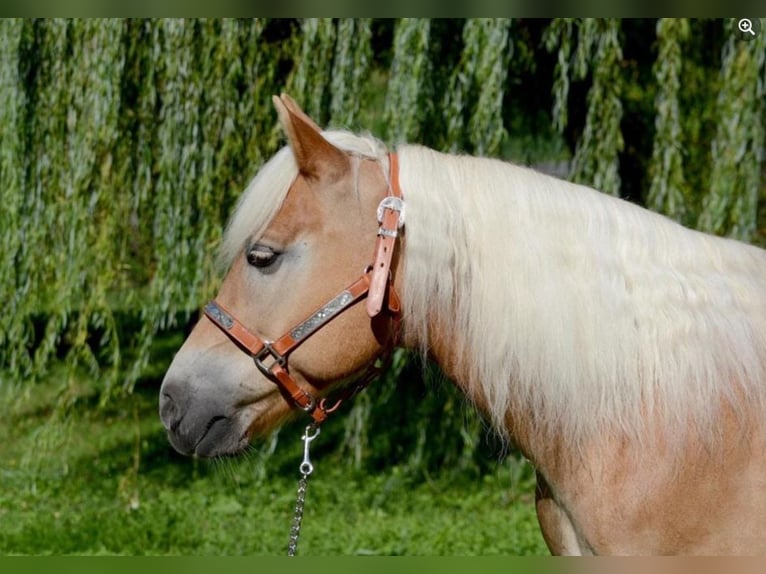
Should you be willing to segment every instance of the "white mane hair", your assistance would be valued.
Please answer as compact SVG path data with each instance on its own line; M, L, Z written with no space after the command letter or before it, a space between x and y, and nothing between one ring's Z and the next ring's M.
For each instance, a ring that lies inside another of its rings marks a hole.
M223 267L227 268L241 252L250 237L258 237L263 233L278 211L298 173L297 165L291 149L286 145L259 169L257 174L250 182L240 198L225 231L220 252L220 259ZM321 134L332 144L353 156L381 161L383 165L384 173L388 174L387 152L383 144L371 136L361 136L345 131L325 131ZM354 162L354 168L359 167Z
M527 413L534 413L536 432L556 432L579 445L609 430L639 439L647 429L644 421L655 417L670 437L694 430L704 437L714 433L722 405L736 409L754 401L763 407L766 383L766 250L689 230L664 217L596 191L497 160L447 155L417 145L400 148L400 180L407 208L403 301L406 333L426 346L433 324L457 344L456 356L472 396L486 399L493 424L502 435L511 411L519 406Z

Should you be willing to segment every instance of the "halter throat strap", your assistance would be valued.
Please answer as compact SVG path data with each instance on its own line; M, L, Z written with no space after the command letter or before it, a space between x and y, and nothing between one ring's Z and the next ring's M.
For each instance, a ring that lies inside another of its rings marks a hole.
M371 319L378 315L385 307L392 318L392 339L384 352L389 354L394 344L401 311L400 301L394 287L391 265L398 235L404 223L404 203L398 177L398 157L393 153L389 153L389 184L386 197L379 204L377 211L379 227L372 263L359 278L302 321L274 341L267 341L250 331L217 301L211 301L203 309L204 314L244 352L251 356L260 372L279 386L280 390L298 407L311 415L315 424L319 425L346 400L350 398L375 378L379 373L374 361L357 384L350 387L329 405L325 399L317 401L313 395L301 388L288 371L287 361L289 354L308 338L340 314L351 307L363 298L367 296L367 312Z

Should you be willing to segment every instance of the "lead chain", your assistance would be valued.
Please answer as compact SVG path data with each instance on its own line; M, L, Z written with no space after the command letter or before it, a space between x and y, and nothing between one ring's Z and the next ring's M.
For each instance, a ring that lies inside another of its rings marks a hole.
M309 475L313 472L313 466L310 460L309 453L309 447L311 442L318 436L320 431L319 427L312 425L306 427L303 437L301 437L304 443L304 455L303 460L299 468L302 477L299 479L292 526L290 532L287 555L291 557L295 556L302 523L308 479Z
M293 520L288 547L288 556L295 556L297 548L298 540L300 533L305 501L305 496L308 480L308 474L302 474L298 484L297 496L296 501Z

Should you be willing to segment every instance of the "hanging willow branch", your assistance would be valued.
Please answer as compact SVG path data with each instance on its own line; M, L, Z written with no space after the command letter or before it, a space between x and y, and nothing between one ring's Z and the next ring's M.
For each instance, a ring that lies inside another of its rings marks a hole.
M143 307L140 301L135 300L137 293L143 291L151 276L152 233L154 178L154 162L156 155L158 122L155 115L158 104L156 85L159 64L157 54L160 35L160 29L153 21L132 19L126 24L126 60L124 85L129 87L132 97L129 101L123 101L122 133L130 133L132 137L120 139L117 152L117 167L123 187L122 195L128 195L129 203L123 224L121 238L123 261L130 264L130 281L124 286L127 298L125 305Z
M619 36L620 24L618 19L605 19L595 24L587 19L580 28L580 41L575 61L575 74L579 76L591 45L595 45L595 51L591 63L593 82L587 97L587 111L584 129L576 148L570 176L573 181L587 184L612 195L619 195L620 184L619 167L619 153L623 148L623 140L620 125L623 109L621 100L622 82L620 67L622 60L622 50Z
M756 228L757 216L757 205L761 182L761 171L764 158L765 133L764 118L766 91L763 78L766 65L766 35L760 34L751 41L738 40L733 32L734 20L730 20L724 25L728 38L723 50L722 60L720 90L717 102L717 130L711 146L712 171L709 194L705 197L698 225L699 229L750 241Z
M297 60L297 67L290 82L291 87L290 92L300 103L305 112L321 125L325 125L327 120L325 95L332 76L333 51L336 39L336 27L332 18L312 18L304 20L301 27L302 41L300 56Z
M686 187L683 169L683 140L681 130L682 126L679 107L680 81L683 62L681 44L689 35L689 24L687 19L664 18L657 22L657 32L659 51L653 69L658 89L655 99L655 132L652 155L649 168L651 182L647 198L647 207L667 215L679 221L684 221L687 214Z
M554 101L552 111L553 126L562 134L569 123L569 104L568 100L571 82L583 80L589 71L593 57L593 49L598 40L600 23L596 19L554 18L543 33L543 42L548 52L556 52L557 58L554 70L553 93ZM573 41L576 32L578 42Z
M544 33L543 42L549 52L557 51L557 60L554 72L553 94L554 98L552 113L553 124L558 133L563 133L568 123L568 100L570 84L570 65L572 50L572 43L573 29L576 24L573 18L559 18L553 20Z
M510 19L497 19L475 18L467 20L463 29L463 40L464 48L460 64L453 74L449 89L445 97L444 114L447 127L446 148L452 151L464 151L468 148L481 155L493 155L497 153L506 131L503 124L503 101L507 84L508 65L511 57L511 44L509 40Z
M138 357L126 382L129 387L148 362L151 343L156 332L175 324L177 311L193 308L192 298L199 280L198 269L190 265L190 253L194 240L194 228L187 225L191 220L195 185L199 175L197 162L200 151L199 130L199 112L202 93L196 59L197 23L180 19L164 19L157 22L157 42L156 96L160 106L155 146L157 177L151 197L152 223L152 241L155 254L154 271L149 282L147 299L142 308L141 319L142 323Z
M429 102L431 95L429 88L429 77L432 71L429 48L431 23L429 19L409 19L405 18L397 23L394 36L394 53L387 93L384 114L384 120L388 129L387 138L391 142L417 141L424 117L429 113Z
M70 131L76 127L76 111L69 109L70 68L68 59L62 58L58 61L50 63L40 85L37 113L40 129L45 134L41 140L42 147L38 149L38 165L33 168L36 172L33 212L34 221L38 219L42 224L39 229L30 229L30 235L35 238L36 248L42 251L48 242L48 236L71 238L66 232L68 206L77 200L72 183L64 166L68 164L67 152L69 148L66 141ZM47 312L47 320L41 342L35 350L34 372L43 372L60 339L60 335L67 328L72 310L68 304L66 291L57 287L66 285L68 277L62 276L61 266L55 258L51 257L36 261L32 258L24 257L37 267L34 272L43 287L37 291L38 302ZM67 38L69 24L63 19L56 19L49 22L46 31L49 45L55 55L66 53L70 47ZM65 238L63 248L65 255L72 250Z
M22 19L0 19L0 71L0 122L0 187L3 191L3 203L0 215L0 293L3 298L4 312L0 314L0 367L7 365L10 372L28 372L29 364L26 348L30 334L23 308L24 295L29 293L31 285L18 267L23 244L23 235L19 232L24 214L24 192L25 188L24 153L22 135L26 100L19 75L20 50L24 25Z
M200 100L200 148L198 162L199 177L194 183L192 220L187 223L195 228L190 258L185 264L195 266L199 270L195 302L191 305L197 304L201 297L206 299L212 296L216 283L216 259L209 256L210 245L219 245L223 228L220 224L222 217L221 207L227 204L226 198L232 194L239 194L245 177L236 170L236 160L244 150L244 130L238 129L238 125L244 125L247 121L246 117L239 118L237 114L241 99L240 88L244 80L243 55L246 46L241 37L241 26L233 19L204 19L201 25L201 48L199 62L201 95Z
M40 342L34 349L27 375L42 373L68 320L70 310L63 305L64 294L56 292L58 259L54 257L35 257L39 253L49 253L49 238L62 231L60 219L62 208L66 200L63 192L62 167L66 160L63 135L67 133L66 60L57 56L67 52L67 22L61 18L30 23L23 42L29 42L23 49L35 53L39 60L29 63L29 93L24 158L28 184L24 190L22 209L18 231L23 238L17 260L23 296L20 305L21 319L31 322L34 313L44 309L45 315ZM30 324L29 336L34 337L33 328Z
M199 74L199 61L195 58L198 26L192 21L164 19L160 22L162 55L158 81L158 96L161 102L158 131L158 174L154 196L154 244L157 251L155 273L150 285L150 297L153 302L154 316L149 319L161 329L173 324L175 310L187 308L186 300L196 279L196 269L190 268L188 258L191 246L185 224L190 221L193 194L199 177L198 164L201 143L199 135L200 123L200 106L203 88Z
M119 92L124 59L122 21L56 20L6 21L3 26L4 62L15 53L18 72L3 68L4 127L13 127L15 133L2 137L4 191L9 193L3 249L9 265L3 269L2 289L10 318L1 338L8 340L2 359L14 374L30 377L44 375L53 357L65 349L71 376L76 365L87 367L93 375L102 363L119 367L120 349L110 296L120 270L112 264L118 258L113 238L119 214L120 195L115 200L112 151L118 138Z
M221 206L222 220L229 212L244 185L255 173L266 157L270 156L276 148L280 137L277 126L266 121L271 110L272 103L269 94L278 91L276 87L283 80L277 76L278 59L271 49L261 38L268 20L261 18L238 22L241 52L240 56L242 77L241 86L234 104L235 110L232 122L242 138L228 152L227 157L235 173L229 183L229 194L226 202ZM284 48L290 52L294 48L289 45Z
M127 201L120 192L121 183L115 179L112 171L114 147L119 137L120 80L125 60L122 21L111 19L103 22L87 19L71 21L69 32L72 56L68 60L68 111L67 115L66 160L61 167L65 194L68 198L63 223L67 233L66 258L68 265L60 266L62 276L56 289L65 291L70 299L62 305L77 311L77 319L69 334L71 348L70 369L79 364L86 365L93 376L99 372L99 363L118 365L121 356L116 325L109 299L120 271L111 263L120 255L116 249L115 232L118 226L114 218L120 216ZM93 348L88 341L92 329L102 334Z
M371 19L352 19L346 18L339 21L338 26L337 41L333 66L331 85L332 97L330 105L330 124L338 127L351 128L354 124L360 108L363 84L368 80L372 56L371 35L372 37Z

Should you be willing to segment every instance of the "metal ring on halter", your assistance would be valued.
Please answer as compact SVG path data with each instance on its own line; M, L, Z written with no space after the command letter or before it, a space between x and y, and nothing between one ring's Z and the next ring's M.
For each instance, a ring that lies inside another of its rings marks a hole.
M253 359L257 368L268 378L272 379L274 376L272 369L277 364L284 367L286 363L286 357L274 350L270 342L265 342L263 349L253 356ZM269 365L264 364L264 360L270 356L275 360Z
M306 412L311 413L316 409L317 405L316 398L312 395L303 391L304 395L308 398L309 402L305 405L296 404L296 406Z

